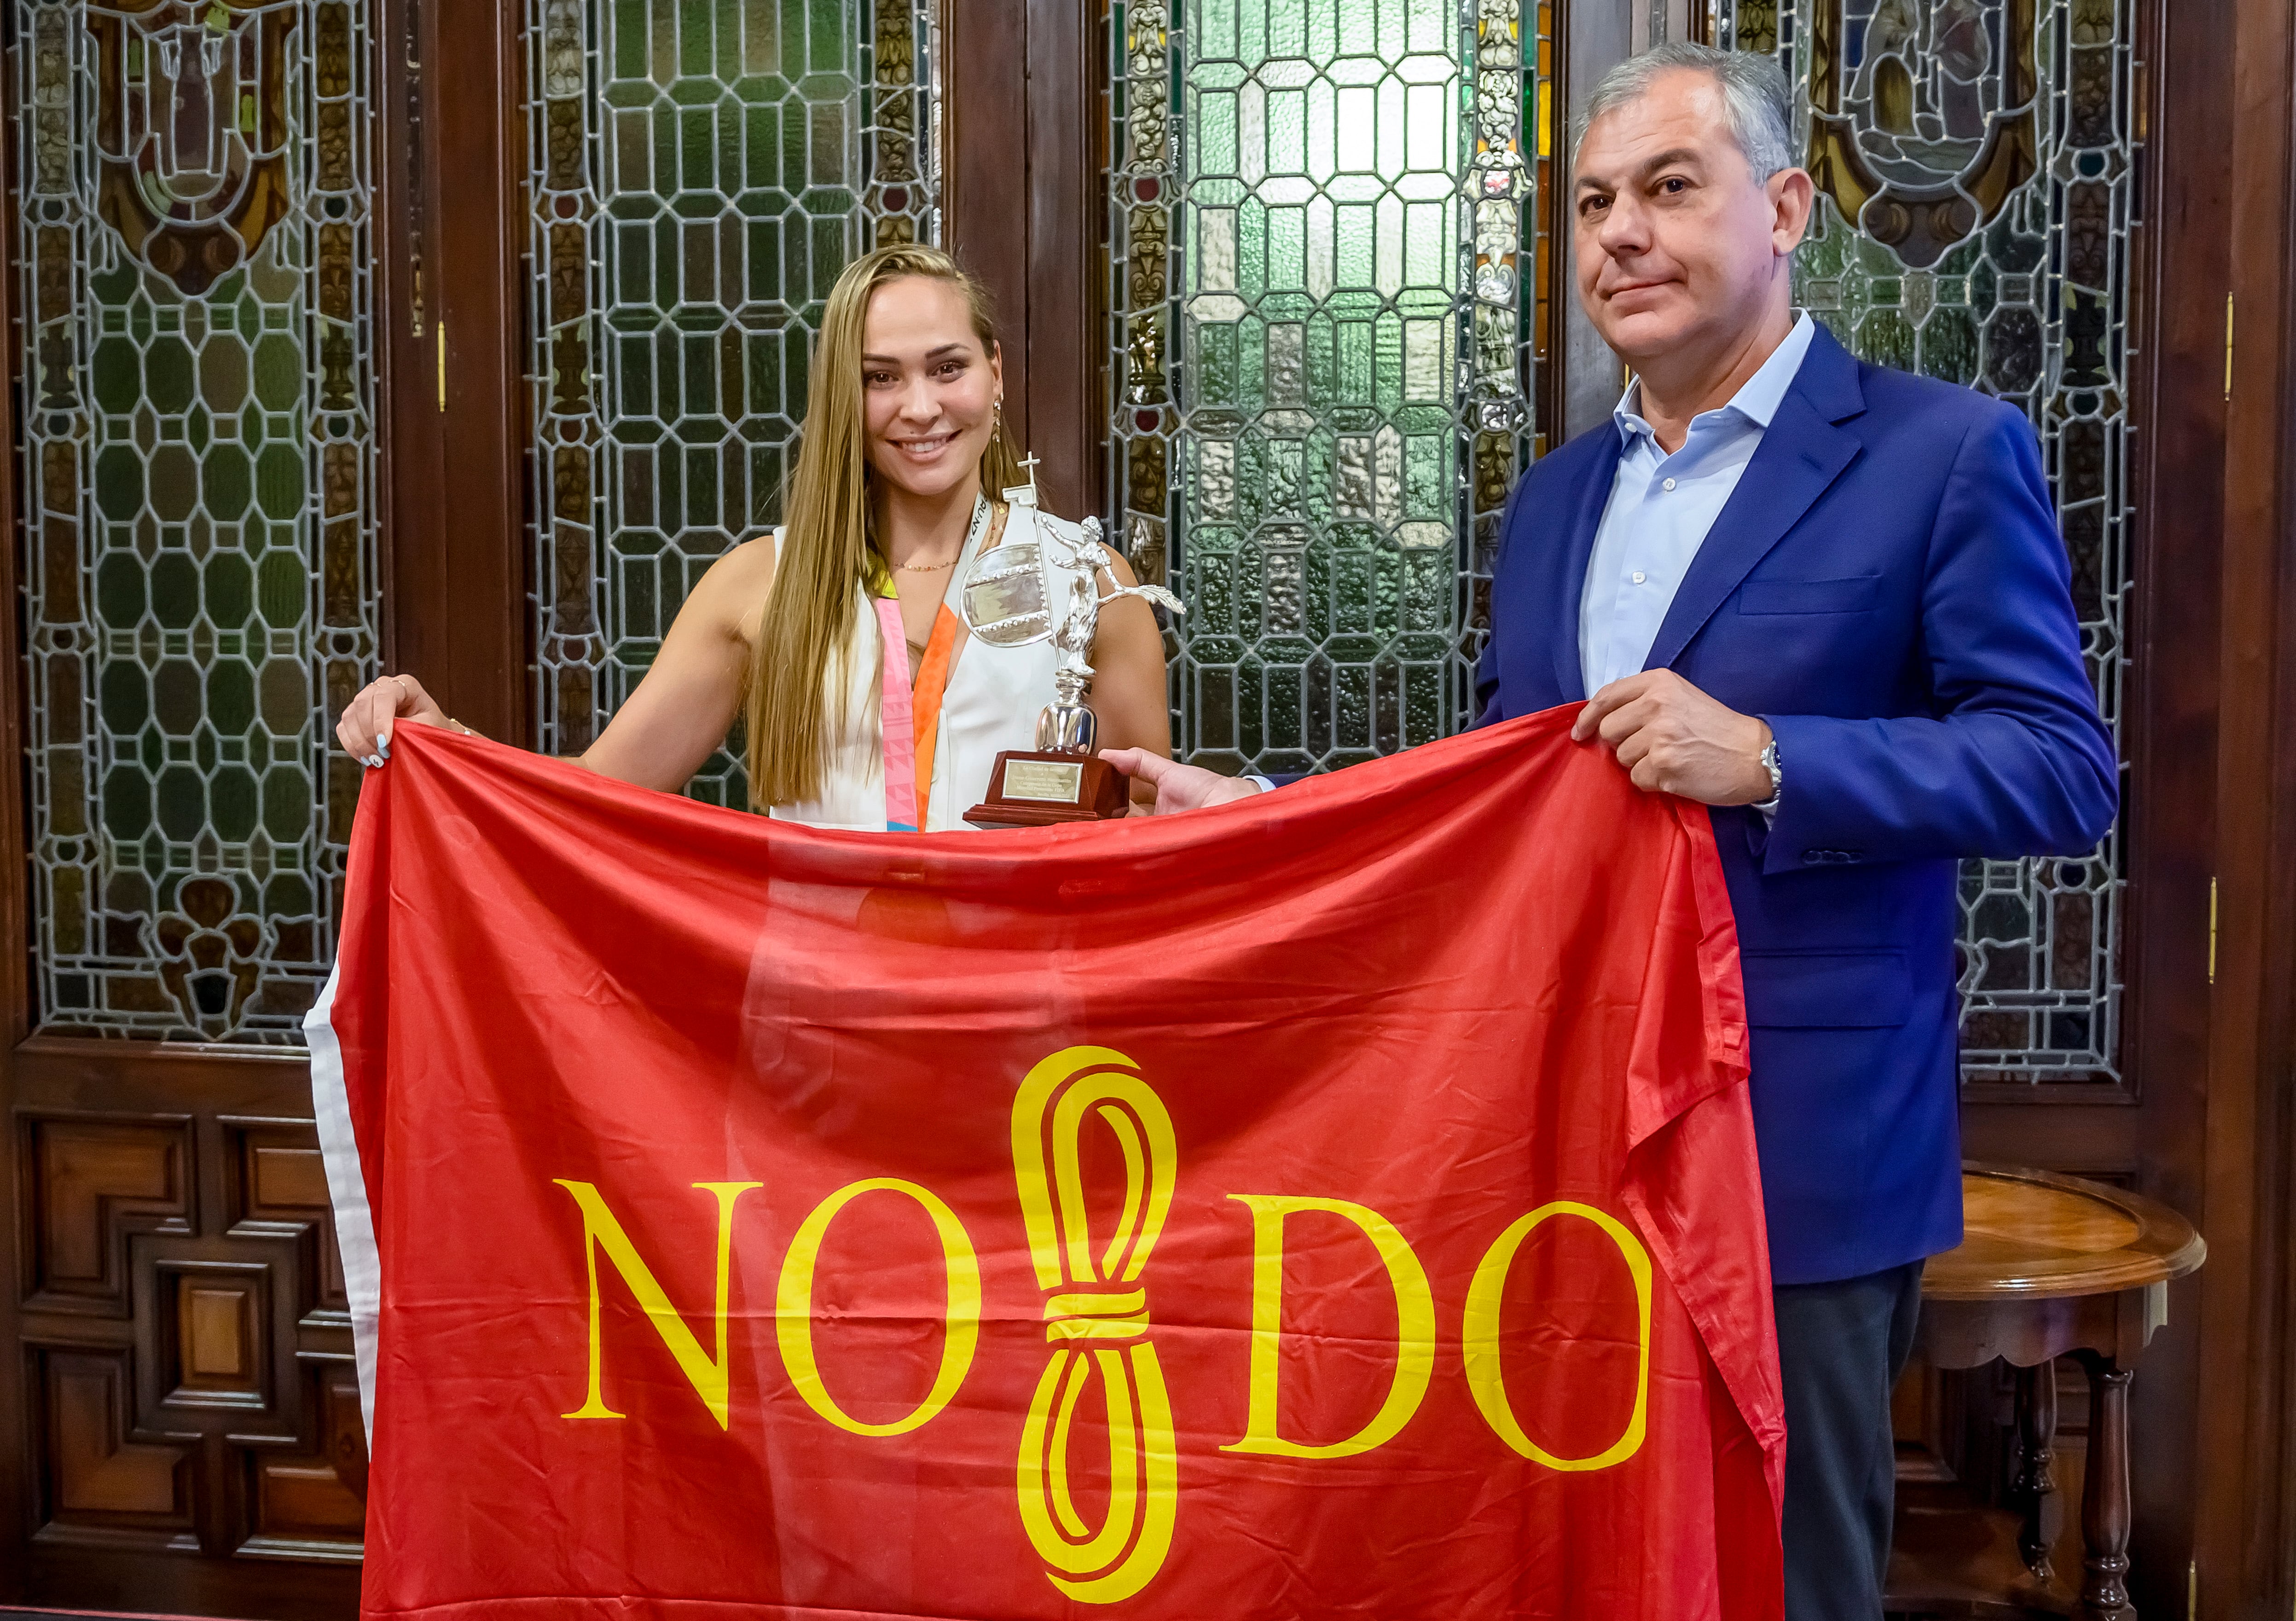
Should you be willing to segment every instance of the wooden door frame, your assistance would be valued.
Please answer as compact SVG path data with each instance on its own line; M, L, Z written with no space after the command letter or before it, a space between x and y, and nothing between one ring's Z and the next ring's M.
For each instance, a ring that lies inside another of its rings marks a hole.
M19 1260L23 1242L17 1146L15 1054L29 1032L34 962L31 873L26 815L31 790L23 748L29 723L27 684L23 681L22 528L20 512L18 389L0 389L0 745L10 765L0 783L0 938L7 943L0 956L0 1218L6 1225L0 1232L0 1603L18 1600L23 1592L31 1506L27 1498L32 1458L19 1330ZM13 363L24 351L19 269L20 196L13 182L19 168L20 127L12 94L1 101L0 172L9 178L0 207L0 335ZM20 364L11 364L11 376L20 376Z
M1090 0L948 0L944 8L943 242L995 295L1006 368L1005 421L1021 443L1043 459L1039 473L1047 509L1076 519L1103 512L1107 429L1104 250L1107 42L1098 7Z
M383 388L379 563L386 582L383 668L414 671L447 712L481 733L523 747L533 736L527 489L526 303L522 283L524 135L521 98L504 90L526 82L520 9L512 0L379 0L381 123L376 172L382 362L405 386Z
M2226 27L2183 30L2178 44L2211 34L2223 58L2207 135L2226 167L2222 209L2205 198L2194 213L2224 234L2222 287L2228 295L2219 357L2224 419L2219 634L2208 650L2217 661L2216 721L2215 784L2215 901L2199 1191L2211 1258L2202 1276L2196 1503L2201 1613L2214 1621L2284 1621L2296 1590L2296 1325L2290 1320L2296 1273L2296 20L2286 0L2235 0Z

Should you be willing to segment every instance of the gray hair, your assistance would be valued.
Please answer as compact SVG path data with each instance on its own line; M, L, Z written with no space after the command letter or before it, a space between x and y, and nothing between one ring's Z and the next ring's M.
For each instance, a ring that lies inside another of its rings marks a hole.
M1578 132L1582 139L1587 127L1604 114L1641 99L1661 74L1679 69L1710 75L1721 89L1734 140L1746 160L1757 184L1796 164L1792 135L1792 90L1776 60L1770 55L1724 50L1686 40L1657 45L1613 66L1597 82L1588 98Z

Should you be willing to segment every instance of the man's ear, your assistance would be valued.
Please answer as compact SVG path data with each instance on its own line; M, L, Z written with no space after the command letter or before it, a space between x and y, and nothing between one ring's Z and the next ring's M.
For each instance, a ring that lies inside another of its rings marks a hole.
M1814 180L1805 168L1792 168L1775 173L1764 184L1774 209L1773 238L1775 250L1782 258L1794 251L1807 233L1815 199Z

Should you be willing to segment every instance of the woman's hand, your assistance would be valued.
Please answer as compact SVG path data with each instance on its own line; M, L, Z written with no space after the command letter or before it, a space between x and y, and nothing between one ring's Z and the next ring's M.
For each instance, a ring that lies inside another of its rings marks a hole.
M448 725L448 718L415 677L403 675L385 675L363 689L347 706L335 731L343 749L367 766L379 766L388 760L391 729L400 720L434 726Z

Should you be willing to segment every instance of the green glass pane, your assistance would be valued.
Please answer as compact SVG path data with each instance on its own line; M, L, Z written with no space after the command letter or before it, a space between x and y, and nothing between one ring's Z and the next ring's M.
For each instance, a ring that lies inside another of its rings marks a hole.
M102 673L100 699L100 713L103 726L113 733L130 736L141 731L149 716L151 708L149 684L142 667L125 659L110 662Z
M314 798L310 774L298 765L275 766L265 774L262 786L262 825L274 841L292 845L309 834Z
M257 398L266 410L286 411L301 403L305 362L298 342L283 334L266 335L254 346L253 370Z
M255 774L242 766L228 765L217 769L209 784L209 805L217 835L228 841L242 842L251 837L257 822L258 792Z
M116 629L132 629L144 616L146 600L145 576L141 561L132 554L114 552L105 556L97 569L95 599L102 623Z
M266 517L287 521L299 515L305 495L306 459L296 446L283 443L266 445L256 457L255 488L258 505Z
M187 765L168 766L159 774L154 794L159 830L170 840L186 844L198 837L208 821L206 782L200 773Z
M119 520L132 520L143 508L145 497L144 469L142 458L131 446L116 445L104 447L96 457L95 490L98 508L106 517Z
M306 615L308 571L302 555L281 548L266 553L258 566L258 603L264 620L275 627L291 627L300 623Z
M223 522L236 522L246 513L252 496L253 480L249 457L238 445L221 441L210 446L201 463L201 498L209 515Z
M204 568L205 606L209 619L220 628L234 629L245 624L253 610L254 567L243 553L234 550L217 553L209 557ZM239 730L235 725L226 730Z
M143 391L141 357L134 344L124 337L108 337L94 344L91 362L94 391L97 405L105 412L118 413L131 410Z
M130 843L142 839L151 826L152 813L152 786L150 779L135 765L124 765L106 774L103 793L103 818L105 831L114 839Z
M206 716L217 730L226 736L243 737L252 726L255 717L254 676L251 666L237 659L222 661L210 667L207 677Z
M148 403L160 413L179 413L188 406L193 395L193 358L189 348L179 337L161 336L154 339L144 357L145 390Z
M185 553L171 552L161 554L150 568L152 609L162 627L173 630L188 628L200 612L199 573L196 563Z

